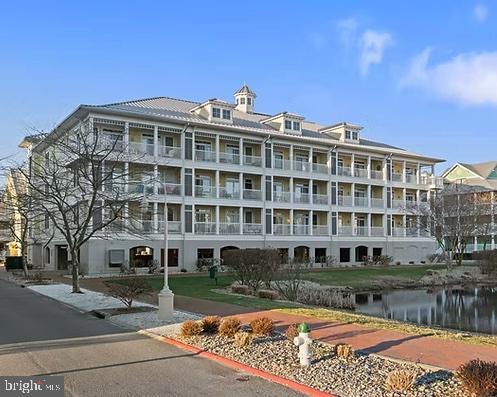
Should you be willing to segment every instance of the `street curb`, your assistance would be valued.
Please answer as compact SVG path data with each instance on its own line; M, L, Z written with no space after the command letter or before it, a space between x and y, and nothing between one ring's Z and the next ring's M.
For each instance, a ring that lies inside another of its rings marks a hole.
M339 396L324 392L314 389L309 386L263 371L238 362L198 348L179 341L165 336L161 336L141 329L138 333L187 351L194 353L198 356L217 362L227 367L245 372L249 374L287 387L293 390L307 395L313 397L339 397Z

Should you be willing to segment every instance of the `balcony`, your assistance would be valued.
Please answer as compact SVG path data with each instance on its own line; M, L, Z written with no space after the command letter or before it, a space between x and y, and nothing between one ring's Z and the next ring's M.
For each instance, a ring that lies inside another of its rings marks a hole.
M349 195L338 195L338 197L337 204L340 206L352 206L352 197Z
M232 153L226 152L220 152L219 155L219 162L221 163L236 164L240 164L240 158L239 154Z
M158 153L159 157L170 158L180 159L181 157L181 147L170 146L160 145L158 149Z
M406 236L409 237L418 237L419 235L418 228L414 227L410 227L406 228Z
M294 192L294 197L293 199L294 203L298 203L309 204L310 202L310 195L307 193L302 193Z
M312 197L312 202L313 204L328 205L328 195L318 194L313 194Z
M384 199L382 198L371 198L371 207L376 208L384 208Z
M179 221L168 221L168 233L171 234L181 234L182 230L181 222ZM164 230L164 221L159 221L158 224L158 232L163 234Z
M273 224L273 234L276 235L290 235L291 233L291 225L289 224Z
M262 224L250 223L244 223L243 226L243 234L248 235L261 235L263 230Z
M372 226L370 230L371 236L379 237L383 237L385 235L384 228L381 226Z
M277 158L273 158L273 168L276 169L290 170L292 165L292 162L289 160Z
M240 191L234 191L231 189L227 189L223 187L220 187L219 190L219 198L227 199L238 200L240 199Z
M329 235L329 229L327 225L313 225L312 229L313 233L313 235L320 236L325 236Z
M356 226L355 231L355 235L358 236L368 236L369 231L369 227L367 226Z
M240 223L220 223L219 226L219 234L226 235L231 235L240 234Z
M312 163L312 171L316 173L324 174L328 174L329 169L327 165L325 164L316 163Z
M168 183L169 182L165 183L165 184L167 195L176 196L181 196L182 192L182 184ZM159 196L164 194L164 184L161 184L158 188L158 192Z
M342 176L348 176L348 177L352 176L352 172L351 167L342 166L338 166L337 169L337 175Z
M422 174L420 179L420 183L426 185L432 185L438 188L439 187L443 187L443 179L444 178L431 175Z
M392 236L395 237L405 237L406 233L406 229L403 227L396 227L392 228Z
M354 175L355 177L364 178L368 178L368 173L367 169L361 168L354 168Z
M403 182L403 174L401 173L397 173L393 172L391 176L392 181L397 182Z
M409 183L417 183L417 175L411 174L406 174L405 179L406 177L406 182Z
M259 201L262 200L262 192L261 190L245 189L243 191L243 199L246 200L255 200Z
M140 142L130 142L129 145L129 152L130 154L139 155L143 155L154 156L154 145Z
M392 199L392 208L397 209L403 209L405 207L405 203L404 200L398 200L394 199L393 201Z
M383 180L384 178L383 171L371 170L371 177L372 179Z
M356 197L358 196L354 197L354 206L361 207L367 207L368 205L368 198L366 197Z
M294 225L293 228L293 234L296 235L309 235L310 233L310 226L308 225Z
M353 230L352 226L340 226L337 231L339 236L353 236Z
M259 156L252 156L244 155L243 158L243 163L246 167L247 166L261 167L262 163L262 158Z
M300 171L309 172L311 169L311 165L309 162L299 161L295 161L294 160L293 165L295 171Z
M291 199L291 193L288 191L273 191L273 202L284 202L289 203Z
M199 149L195 150L195 161L214 162L216 161L216 154L214 151L198 150Z
M152 183L134 182L129 182L128 187L128 192L130 193L145 194L143 193L149 194L153 194L154 192L154 186Z
M195 234L206 235L211 235L216 234L216 223L208 222L202 222L198 223L195 223Z
M216 187L212 186L202 186L196 185L195 188L195 197L210 198L216 198Z

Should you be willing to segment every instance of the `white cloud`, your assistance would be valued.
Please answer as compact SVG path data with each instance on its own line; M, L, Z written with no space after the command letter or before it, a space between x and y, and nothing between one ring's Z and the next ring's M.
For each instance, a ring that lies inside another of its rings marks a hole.
M487 18L488 14L488 10L486 6L480 3L475 6L473 11L474 13L475 18L480 22L484 22Z
M401 89L409 87L419 87L438 96L460 103L470 105L481 105L486 104L497 105L497 52L485 52L460 54L450 60L429 66L431 49L427 48L415 57L411 62L408 72L401 81L399 85Z
M342 19L337 22L337 26L338 34L340 42L346 49L350 49L354 44L357 38L358 22L353 18L345 18L347 19Z
M371 65L374 64L379 64L382 62L385 49L393 44L393 38L389 33L376 31L367 29L361 36L359 41L360 51L359 67L360 71L363 76L367 74Z

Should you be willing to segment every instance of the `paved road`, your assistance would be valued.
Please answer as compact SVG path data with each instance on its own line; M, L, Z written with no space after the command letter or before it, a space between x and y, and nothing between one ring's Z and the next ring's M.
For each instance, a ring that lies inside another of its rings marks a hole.
M30 291L0 280L0 375L37 375L56 374L65 375L66 396L230 396L284 396L295 397L301 395L281 386L226 368L210 361L118 327L104 320L100 320L53 301Z

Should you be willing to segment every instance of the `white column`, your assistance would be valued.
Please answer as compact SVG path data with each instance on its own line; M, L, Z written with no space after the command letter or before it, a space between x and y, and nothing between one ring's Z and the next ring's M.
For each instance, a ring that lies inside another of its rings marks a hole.
M125 152L128 153L129 151L129 122L125 122L124 126L123 137L123 143L125 148Z
M309 217L310 233L308 234L313 235L313 210L310 210L309 213Z
M294 170L294 148L293 144L291 144L289 149L290 165L290 169L293 170Z
M313 181L311 178L309 181L309 190L310 194L309 199L309 203L313 203L314 202L313 197L314 193L313 186Z
M219 234L220 218L220 214L219 205L216 205L215 208L216 228L216 234Z
M383 180L386 181L387 181L387 177L388 173L387 168L387 164L388 164L385 158L382 161L383 167L382 165L383 173Z
M243 142L243 138L240 138L239 145L239 164L242 165L244 164L244 159Z
M421 182L421 165L419 162L417 165L417 173L416 178L417 180L416 179L417 184L420 184Z
M355 206L355 185L353 182L351 185L351 198L352 202L351 205L354 206Z
M351 215L351 223L352 231L352 235L356 235L356 225L355 212L352 212Z
M353 152L351 155L351 174L353 178L355 175L355 155Z
M159 152L159 140L158 129L158 125L154 126L154 157L156 157L157 159Z
M215 178L216 194L216 198L218 198L219 200L220 194L220 172L221 171L217 170L215 172Z
M244 200L244 190L243 177L243 173L239 173L239 183L240 195L240 199Z
M290 193L290 203L293 203L294 196L293 177L290 177L289 187Z
M292 209L290 209L290 227L291 225L290 231L290 235L293 235L294 233L294 225L293 227L294 223L294 210Z
M309 169L312 173L312 166L313 152L313 148L311 147L309 151Z
M329 175L331 173L332 163L332 150L328 150L327 155L327 167L328 171L327 174Z
M371 177L371 156L368 156L367 159L367 176L369 180Z
M368 213L367 216L367 236L371 236L371 217L372 219L371 213Z
M370 208L371 208L371 195L372 189L371 185L367 185L367 193L366 191L367 197L367 207Z
M244 222L243 215L243 207L239 207L239 221L240 225L239 230L239 234L243 234L243 226Z
M153 204L153 229L154 231L158 231L158 204L159 203L155 202Z
M158 165L156 164L155 163L153 171L154 173L154 184L153 189L154 195L157 195L158 193L158 184L159 178ZM164 183L164 187L165 189L165 185Z
M406 162L404 159L403 163L402 174L402 182L406 183Z
M216 134L215 139L215 148L216 152L215 156L216 160L216 163L219 163L219 157L220 147L219 140L219 136L220 135Z

